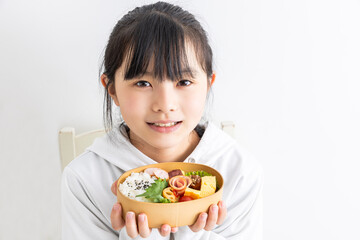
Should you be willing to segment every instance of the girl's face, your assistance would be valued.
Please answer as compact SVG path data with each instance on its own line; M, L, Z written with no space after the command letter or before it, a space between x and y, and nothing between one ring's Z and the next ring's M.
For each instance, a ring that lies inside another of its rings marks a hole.
M130 129L130 138L134 145L141 148L160 150L171 148L175 149L178 147L184 149L190 142L190 137L191 133L199 122L203 113L207 94L209 87L207 76L198 63L194 50L191 48L187 48L187 52L188 62L193 72L193 78L188 74L184 74L184 78L174 82L168 79L161 82L153 77L152 70L153 63L150 62L148 71L144 76L128 80L124 80L124 64L116 71L115 78L115 87L114 92L110 93L116 105L120 107L121 114L124 120Z

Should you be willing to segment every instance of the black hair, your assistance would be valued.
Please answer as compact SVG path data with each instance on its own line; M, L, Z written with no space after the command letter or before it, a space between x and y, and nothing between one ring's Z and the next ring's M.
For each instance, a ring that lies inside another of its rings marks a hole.
M197 60L207 75L209 82L213 73L212 66L212 51L209 45L207 35L202 27L192 14L184 10L180 7L164 2L159 2L142 6L130 11L119 20L113 29L108 41L105 51L104 59L100 71L104 69L103 73L107 76L108 80L105 90L103 110L104 124L106 129L111 129L113 124L112 113L112 100L109 94L109 88L114 87L115 75L116 70L125 62L128 64L125 67L125 79L131 79L145 74L149 65L150 60L154 59L154 65L152 73L156 79L162 80L166 77L174 81L181 79L184 72L193 75L188 65L185 47L185 43L191 43L195 51Z

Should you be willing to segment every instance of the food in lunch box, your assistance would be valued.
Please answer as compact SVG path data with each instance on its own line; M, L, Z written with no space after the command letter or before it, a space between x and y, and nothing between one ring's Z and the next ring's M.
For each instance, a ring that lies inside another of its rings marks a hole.
M145 193L145 191L151 184L155 183L156 177L152 177L148 174L144 172L139 172L141 173L131 173L131 175L127 177L123 183L119 185L119 189L121 193L130 198L133 199L140 201L147 202L151 202L150 200L138 195Z
M216 177L208 173L203 171L185 172L180 169L175 169L168 172L160 168L146 168L143 172L137 173L131 173L131 175L127 177L123 183L119 184L119 189L121 193L130 198L140 201L160 203L172 203L188 201L196 199L203 198L215 193L217 189Z

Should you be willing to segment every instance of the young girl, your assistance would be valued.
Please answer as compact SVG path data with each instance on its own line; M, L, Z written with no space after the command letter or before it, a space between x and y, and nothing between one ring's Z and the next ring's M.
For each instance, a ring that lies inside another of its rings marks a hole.
M105 125L109 131L106 136L98 139L80 156L71 162L64 170L62 181L62 239L128 239L135 238L164 239L240 239L253 240L262 238L262 208L261 195L262 179L261 169L257 163L238 146L236 142L210 122L200 123L208 94L215 77L212 67L212 52L205 32L193 15L177 6L161 2L133 9L116 24L111 34L106 48L104 60L104 71L101 77L101 81L105 89L104 110ZM116 187L114 181L126 171L143 165L175 161L193 162L208 165L218 170L224 178L223 201L211 206L207 212L201 213L194 225L172 228L165 223L159 230L149 229L146 214L141 214L135 219L134 212L128 212L123 220L121 204L116 203ZM114 103L120 112L122 119L119 124L113 123L112 109Z

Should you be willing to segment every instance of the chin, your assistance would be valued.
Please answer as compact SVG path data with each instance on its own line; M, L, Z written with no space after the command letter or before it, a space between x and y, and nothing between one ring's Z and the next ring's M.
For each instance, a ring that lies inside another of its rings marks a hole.
M162 140L158 139L158 141L152 143L152 146L158 149L165 149L175 147L179 145L180 143L179 141L167 139L166 140L164 139Z

